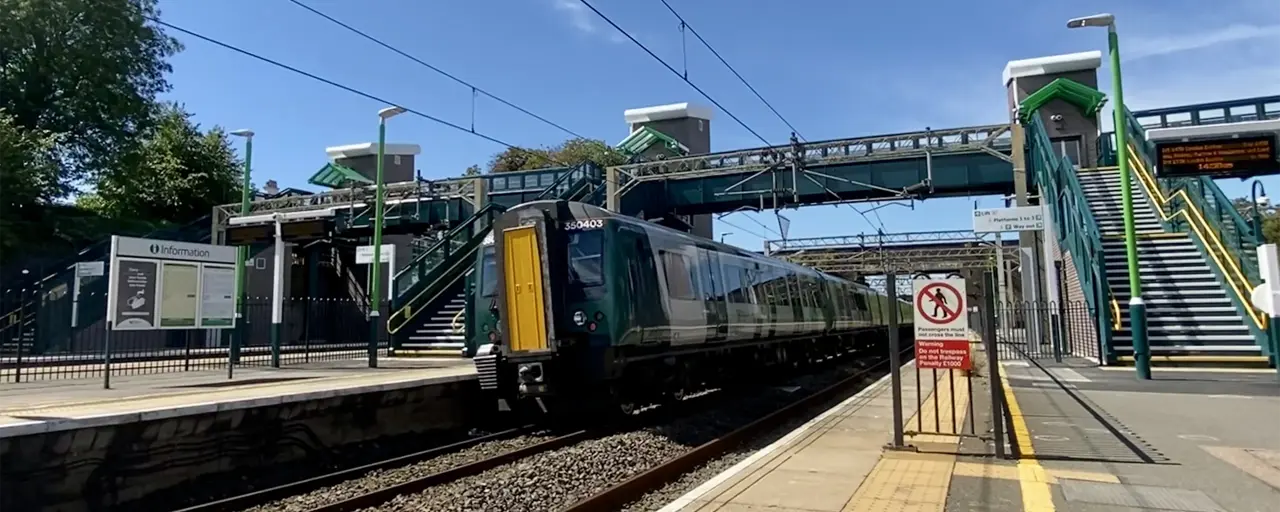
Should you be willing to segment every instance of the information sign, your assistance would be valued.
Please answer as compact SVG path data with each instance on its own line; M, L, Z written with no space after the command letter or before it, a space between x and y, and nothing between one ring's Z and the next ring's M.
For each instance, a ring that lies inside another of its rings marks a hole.
M1036 231L1044 229L1044 212L1042 206L1026 206L1022 207L991 209L974 209L973 214L973 232L978 233L996 233L1016 231Z
M914 315L916 366L922 369L970 369L971 365L968 335L969 331L966 300L967 295L965 279L920 280L913 280L913 309Z
M1272 135L1161 143L1157 144L1158 164L1158 177L1210 176L1216 178L1243 177L1280 173L1280 165L1277 161L1276 138Z
M234 327L234 303L236 247L113 236L110 262L111 268L108 295L108 307L111 329L116 330L184 329Z
M358 246L356 252L356 264L371 264L373 260L373 245ZM395 254L395 244L383 244L381 247L381 253L379 257L380 264L385 264L393 262Z

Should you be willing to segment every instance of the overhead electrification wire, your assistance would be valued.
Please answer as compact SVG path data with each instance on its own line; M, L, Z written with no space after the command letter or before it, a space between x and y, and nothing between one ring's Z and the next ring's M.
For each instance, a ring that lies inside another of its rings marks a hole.
M399 49L369 34L341 21L298 0L287 0L292 3L389 50L415 62L444 76L464 86L472 89L474 93L481 94L573 136L580 138L587 138L565 127L495 95Z
M578 0L606 22L660 63L671 72L682 80L753 135L760 140L767 146L773 146L766 139L708 94L652 51L646 46L586 0Z
M730 64L721 56L715 48L698 33L694 27L685 20L670 4L667 0L660 0L665 7L681 22L682 27L686 28L725 66L768 108L801 139L806 140L795 127L776 109Z
M388 105L398 106L407 112L448 127L515 150L523 151L527 150L506 142L497 138L413 109L394 102L314 74L232 45L177 26L154 17L147 16L148 20L159 25L238 53L262 62L278 67L359 96ZM550 163L567 167L568 165L539 154L539 157L547 159Z

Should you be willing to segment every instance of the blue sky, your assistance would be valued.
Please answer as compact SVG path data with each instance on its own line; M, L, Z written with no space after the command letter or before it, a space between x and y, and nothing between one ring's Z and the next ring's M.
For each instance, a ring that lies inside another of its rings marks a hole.
M1107 48L1104 30L1065 30L1067 18L1107 11L1115 13L1121 30L1127 104L1137 109L1280 93L1280 3L1273 0L1180 0L1039 2L992 0L977 3L924 0L905 8L897 2L668 0L682 15L811 141L1007 121L1000 73L1008 60ZM624 109L684 101L709 102L575 0L303 0L304 2L463 79L583 135L615 142L626 136ZM282 186L313 188L304 181L326 162L324 147L377 140L377 109L385 106L177 33L187 48L173 59L170 99L183 103L203 125L254 129L255 183L275 178ZM163 20L469 128L473 119L471 90L357 36L285 0L160 1ZM891 205L864 219L847 206L789 210L790 238L872 232L882 223L888 232L967 228L975 199L982 208L1000 205L995 196L919 201L913 210ZM470 164L484 164L502 146L408 114L390 121L387 141L421 144L418 166L425 178L459 175ZM689 78L772 143L784 143L790 130L691 37L687 55ZM593 0L593 4L677 69L684 67L678 21L656 0ZM474 129L515 145L547 147L569 135L482 96L475 100ZM764 238L778 238L776 219L767 214L734 214L717 223L717 233L731 232L726 241L758 251ZM720 111L712 125L713 151L755 147L761 142ZM1223 182L1229 194L1247 195L1246 183ZM1263 180L1280 195L1280 178ZM1099 78L1109 84L1105 65Z

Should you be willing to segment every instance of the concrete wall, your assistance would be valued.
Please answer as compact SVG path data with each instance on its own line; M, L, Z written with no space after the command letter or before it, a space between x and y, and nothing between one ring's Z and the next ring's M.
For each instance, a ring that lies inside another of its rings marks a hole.
M711 120L691 117L686 117L675 119L665 119L629 125L632 131L644 126L649 126L673 138L686 146L691 154L703 154L710 153L711 131ZM692 227L692 234L710 239L714 236L713 216L708 214L690 216L688 220Z
M412 181L416 178L413 155L384 155L384 184ZM364 155L360 156L337 158L334 163L346 166L358 172L371 180L376 180L376 167L377 159L376 155Z
M214 487L228 483L255 484L277 477L287 467L312 468L313 472L326 471L326 465L345 450L367 451L369 443L397 436L432 436L444 440L477 420L468 404L477 404L478 386L475 380L458 382L149 421L0 439L0 482L0 511L55 510L77 512L118 507L123 510L170 510L180 503L174 500L210 496Z
M1081 151L1081 162L1086 162L1083 167L1092 167L1098 156L1096 149L1099 127L1098 119L1085 117L1079 108L1061 99L1055 99L1045 104L1039 111L1044 125L1051 140L1069 137L1079 137L1082 142ZM1012 109L1028 96L1058 78L1066 78L1094 88L1098 88L1097 71L1092 69L1064 73L1022 77L1015 79L1007 89L1008 107ZM1062 116L1062 121L1052 121L1053 114Z

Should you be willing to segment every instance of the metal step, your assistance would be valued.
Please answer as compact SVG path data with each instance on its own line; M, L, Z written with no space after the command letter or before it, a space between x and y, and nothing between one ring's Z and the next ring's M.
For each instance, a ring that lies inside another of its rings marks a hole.
M1214 344L1247 346L1260 349L1254 342L1253 337L1246 335L1214 334L1162 334L1152 334L1147 337L1153 342L1153 346L1158 342L1198 342L1210 346L1218 346ZM1132 342L1132 337L1127 331L1123 333L1117 333L1113 339L1118 342ZM1175 343L1166 343L1170 345Z
M409 341L434 341L448 342L450 341L465 342L465 336L460 334L420 334L416 333L408 337Z
M443 350L447 349L460 350L465 348L465 343L459 342L418 343L410 342L406 342L400 345L400 349L405 350Z
M1166 332L1183 333L1188 334L1192 333L1211 332L1219 334L1238 334L1245 337L1249 337L1248 329L1240 325L1198 324L1191 325L1185 324L1174 324L1159 322L1148 322L1148 333ZM1127 322L1122 322L1121 327L1121 331L1128 331Z
M1144 295L1144 303L1152 305L1185 305L1191 307L1196 307L1214 304L1231 304L1230 299L1224 294L1213 296L1187 297L1151 296Z
M1256 345L1226 344L1220 345L1189 345L1177 344L1175 345L1154 345L1150 346L1150 350L1154 353L1166 352L1198 352L1213 351L1237 353L1261 353L1261 348ZM1113 348L1118 352L1133 352L1132 345L1121 345L1117 343ZM1132 343L1128 338L1125 341ZM1120 341L1117 337L1116 342Z

